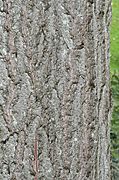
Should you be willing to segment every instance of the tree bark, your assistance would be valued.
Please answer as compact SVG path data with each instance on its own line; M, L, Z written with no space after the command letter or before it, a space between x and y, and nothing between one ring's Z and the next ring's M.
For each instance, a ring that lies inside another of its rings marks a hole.
M110 180L110 127L110 117L111 107L109 77L109 27L111 16L111 0L102 1L98 0L11 0L0 0L0 57L0 147L0 180L32 180L36 179L43 180Z

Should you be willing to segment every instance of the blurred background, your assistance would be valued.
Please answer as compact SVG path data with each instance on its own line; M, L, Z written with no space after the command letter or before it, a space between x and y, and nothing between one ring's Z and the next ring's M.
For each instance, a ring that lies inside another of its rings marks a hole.
M111 147L112 165L112 180L119 180L119 0L112 0L112 15L111 32L110 30L111 38L111 64L110 68L111 72L111 85L112 89L113 105L113 111L111 125Z

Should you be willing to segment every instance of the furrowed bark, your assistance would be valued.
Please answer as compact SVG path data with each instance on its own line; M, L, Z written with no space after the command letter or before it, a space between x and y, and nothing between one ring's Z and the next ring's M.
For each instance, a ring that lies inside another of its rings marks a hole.
M39 0L0 0L0 91L0 180L32 180L36 179L45 180L110 180L110 123L111 107L109 77L109 27L111 16L111 0L102 1L98 0Z

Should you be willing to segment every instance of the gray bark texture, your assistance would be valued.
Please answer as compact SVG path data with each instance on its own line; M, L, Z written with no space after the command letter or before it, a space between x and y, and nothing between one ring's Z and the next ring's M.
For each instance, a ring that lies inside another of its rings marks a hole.
M110 121L111 108L109 74L109 27L111 16L111 0L0 0L0 180L110 180Z

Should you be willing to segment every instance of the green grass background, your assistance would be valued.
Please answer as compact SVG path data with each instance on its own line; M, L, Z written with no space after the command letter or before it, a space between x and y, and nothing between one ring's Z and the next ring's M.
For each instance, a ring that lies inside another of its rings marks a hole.
M111 64L110 70L111 68L111 73L113 73L115 71L119 71L119 0L113 0L112 3L112 17L111 30L111 34L110 32L111 38L111 59L110 66Z
M111 43L110 52L111 56L110 61L111 79L111 83L113 102L113 109L111 125L111 147L112 165L112 180L119 180L119 0L112 0L112 21L110 29L110 37L111 41L109 42Z

